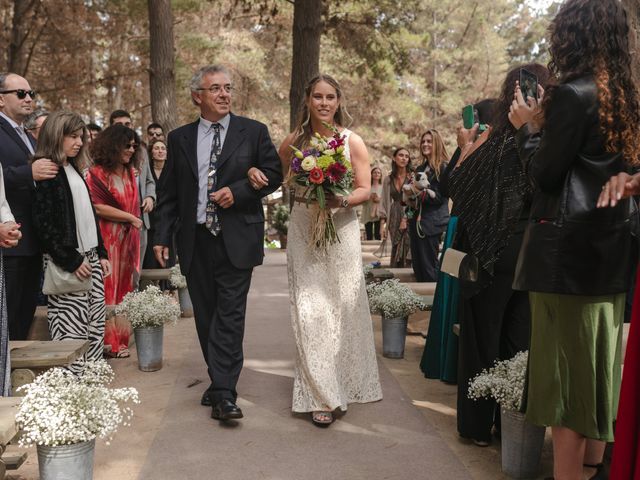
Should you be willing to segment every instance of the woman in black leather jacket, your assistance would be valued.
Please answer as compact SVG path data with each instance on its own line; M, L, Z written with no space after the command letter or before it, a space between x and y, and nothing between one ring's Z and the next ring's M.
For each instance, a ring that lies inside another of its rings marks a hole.
M434 129L429 129L420 136L420 151L422 158L422 163L416 168L415 179L422 173L426 174L430 184L429 189L432 195L423 190L406 210L406 214L409 220L408 225L413 269L418 282L436 282L438 274L438 257L440 241L449 220L449 213L448 198L442 195L439 184L440 176L447 166L448 157L442 136Z
M85 356L72 364L70 370L79 375L82 371L81 360L95 361L102 359L105 316L105 303L103 277L110 274L110 266L100 233L88 189L77 167L86 161L87 130L81 118L74 113L60 111L50 115L42 126L34 159L49 158L60 166L57 174L53 179L36 182L32 214L36 231L46 255L46 270L54 264L64 271L72 273L79 279L92 279L88 290L48 294L48 322L51 339L81 339L90 341L90 347Z
M548 90L542 103L542 120L537 114L534 100L525 101L517 88L509 119L518 130L516 140L524 167L535 189L531 211L516 269L515 288L530 291L532 328L526 403L526 417L531 423L552 426L555 479L604 478L602 462L605 443L613 440L613 424L617 408L620 383L621 337L625 297L629 284L634 255L629 219L630 205L627 199L608 209L597 209L596 204L603 185L611 176L637 160L640 117L637 90L632 80L626 12L617 0L568 0L561 8L551 26L550 68L559 79L559 84ZM541 119L542 130L536 125Z

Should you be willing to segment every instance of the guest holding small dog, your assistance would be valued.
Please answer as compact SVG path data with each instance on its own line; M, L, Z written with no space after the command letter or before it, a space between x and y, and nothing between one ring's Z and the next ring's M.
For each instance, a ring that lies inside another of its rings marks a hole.
M430 129L422 134L420 141L420 150L423 162L416 170L416 176L413 182L413 200L405 211L408 219L412 264L417 282L436 282L438 273L438 255L440 240L449 220L448 198L442 195L439 186L440 173L446 168L448 157L444 143L439 133L434 129ZM424 185L420 186L419 177L422 173L429 185L423 179Z
M516 131L509 121L508 111L520 72L520 67L510 70L505 80L491 120L492 124L476 140L479 124L470 130L460 129L458 135L459 155L454 155L454 165L448 177L448 190L453 201L453 214L458 216L459 220L454 247L468 254L477 268L474 277L460 278L460 299L458 307L458 317L460 325L458 371L457 425L460 436L469 439L479 446L490 444L492 426L499 428L499 412L493 400L470 400L467 395L469 380L499 359L509 359L520 351L528 349L530 326L528 293L512 289L516 265L531 204L532 190L520 160L514 136ZM540 85L547 86L549 71L540 64L530 64L523 67L537 75Z
M407 267L411 265L410 254L410 242L408 234L408 222L402 200L403 186L411 183L410 153L406 148L397 148L392 155L391 174L384 179L382 190L382 201L379 208L379 213L381 220L382 239L390 239L392 244L390 267Z

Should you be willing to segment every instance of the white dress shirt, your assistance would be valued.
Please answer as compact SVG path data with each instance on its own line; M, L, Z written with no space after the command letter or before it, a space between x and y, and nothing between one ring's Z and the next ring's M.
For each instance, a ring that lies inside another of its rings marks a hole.
M72 195L76 226L76 232L78 244L78 252L83 253L98 246L98 239L95 218L93 212L91 201L87 187L83 180L76 170L69 163L63 167L67 176Z

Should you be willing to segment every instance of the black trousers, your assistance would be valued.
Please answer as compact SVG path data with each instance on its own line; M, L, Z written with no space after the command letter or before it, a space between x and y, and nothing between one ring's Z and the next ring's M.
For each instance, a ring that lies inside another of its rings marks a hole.
M209 394L213 404L224 399L236 400L237 395L236 387L243 364L243 343L247 295L251 284L252 269L238 269L231 264L222 238L223 232L214 237L204 226L198 225L196 229L194 257L187 278L188 289L193 303L196 326L202 352L207 365L211 383Z
M513 274L522 236L517 234L511 240L496 263L494 276L489 285L470 298L465 298L461 294L458 315L460 323L458 370L457 425L458 431L461 436L482 441L491 441L491 427L499 417L496 407L496 402L490 399L474 400L467 398L468 382L484 369L492 367L495 360L512 358L518 351L528 350L530 335L530 314L528 292L516 291L512 290Z
M42 256L40 254L29 256L5 256L4 260L9 336L10 340L26 340L34 317L41 280L42 268Z
M378 221L373 221L365 223L366 240L381 240L380 229L380 220L376 220Z
M412 259L412 265L417 282L436 282L438 277L439 269L438 261L439 245L442 237L442 233L434 235L428 235L423 238L419 237L416 230L416 221L413 219L409 221L409 227L410 243Z

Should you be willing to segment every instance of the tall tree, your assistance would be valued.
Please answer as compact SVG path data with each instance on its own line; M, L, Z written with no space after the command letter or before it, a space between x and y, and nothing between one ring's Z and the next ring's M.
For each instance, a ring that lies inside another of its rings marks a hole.
M148 0L150 47L150 67L149 72L152 119L164 126L165 131L169 131L178 126L175 86L175 68L173 22L173 17L170 0Z
M640 54L638 50L640 47L640 3L636 0L622 0L622 3L625 7L627 11L631 30L630 41L633 54L633 64L636 81L640 82Z
M292 31L293 47L291 82L289 97L290 103L290 129L295 128L296 115L304 96L304 90L309 80L319 73L320 46L323 29L323 22L322 18L326 0L295 0Z

